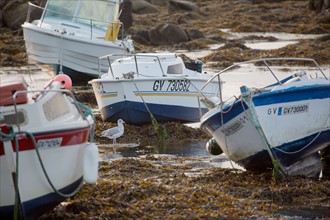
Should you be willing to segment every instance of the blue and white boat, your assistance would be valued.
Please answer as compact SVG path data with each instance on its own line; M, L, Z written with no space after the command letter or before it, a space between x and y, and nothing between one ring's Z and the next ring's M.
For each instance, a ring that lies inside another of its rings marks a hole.
M29 8L26 20L22 26L27 53L30 60L41 63L54 65L56 73L63 72L70 76L73 81L87 81L98 76L98 65L97 61L99 57L109 54L134 53L134 43L132 39L124 38L123 33L124 28L119 18L121 12L120 7L122 0L76 0L72 1L68 0L48 0L44 8L29 3ZM121 26L122 32L119 32Z
M322 166L320 155L324 150L330 146L330 90L329 71L323 71L314 59L294 58L271 58L249 61L232 65L214 76L211 80L217 78L226 81L226 84L239 86L240 92L234 96L225 98L220 93L219 102L214 102L210 110L201 117L201 128L213 136L220 148L228 158L242 166L247 170L256 171L264 171L273 167L273 162L277 162L285 174L292 175L319 176ZM265 82L269 85L256 87L246 86L246 82L256 80L269 75L275 83L262 79L260 83ZM281 65L285 62L303 63L299 70L291 65ZM226 74L234 79L241 79L241 83L230 83ZM245 72L256 76L245 78L241 75ZM305 63L311 63L314 67L306 67ZM208 87L208 83L201 89L201 93ZM274 66L280 62L281 66ZM202 101L208 100L204 96ZM246 71L245 67L251 67Z
M213 74L201 72L201 63L195 63L197 71L186 68L182 58L173 53L145 53L143 54L128 55L124 58L119 58L114 55L105 56L100 58L100 60L109 60L109 67L104 73L100 66L100 77L89 82L93 88L101 115L104 121L117 122L118 119L122 119L129 124L145 124L151 122L150 112L158 122L172 121L193 122L198 122L200 118L199 111L199 107L197 97L199 92L199 88L209 79L213 76ZM208 97L216 96L219 91L219 86L215 80L214 83L210 82L210 86L203 94ZM201 108L203 112L207 111L207 107L202 103Z

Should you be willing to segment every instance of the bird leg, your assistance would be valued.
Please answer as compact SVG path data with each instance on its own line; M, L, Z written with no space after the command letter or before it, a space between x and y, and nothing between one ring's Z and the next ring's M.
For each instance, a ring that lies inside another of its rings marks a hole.
M116 138L114 138L113 141L113 153L116 154Z

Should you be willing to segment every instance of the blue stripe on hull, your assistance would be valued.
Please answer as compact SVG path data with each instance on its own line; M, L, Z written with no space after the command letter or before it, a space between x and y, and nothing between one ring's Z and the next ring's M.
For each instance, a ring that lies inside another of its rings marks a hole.
M285 166L289 166L297 162L306 156L311 155L315 153L315 149L319 149L319 147L328 143L328 147L330 147L330 130L321 132L318 136L318 133L309 136L302 139L287 143L272 149L280 163ZM248 170L255 171L264 171L273 167L271 159L266 149L254 155L236 162ZM287 154L280 151L291 152L298 152L293 154ZM299 152L299 150L303 148L309 144L311 144L303 150ZM317 137L313 142L313 140L317 135Z
M248 109L247 105L239 100L234 103L232 107L231 106L223 108L223 112L227 112L225 113L223 113L222 116L220 111L213 115L203 122L202 121L201 127L207 127L211 129L212 131L216 131L218 129L224 124L225 124L240 114L246 109ZM227 110L230 109L230 111ZM244 105L244 110L243 108Z
M118 119L123 119L126 123L131 124L142 124L151 123L150 115L145 106L144 103L127 101L124 101L107 106L100 110L103 121L117 122ZM199 122L200 118L199 108L184 107L180 106L166 105L153 104L147 103L148 107L158 122L176 121L185 122ZM206 108L202 110L203 115L207 110Z
M326 85L321 85L315 84L317 85L312 85L301 87L293 87L288 89L269 92L265 92L260 94L255 95L253 98L253 102L255 106L260 106L274 104L291 102L307 100L329 98L330 90L330 84Z
M52 210L53 208L66 199L60 196L55 193L51 193L46 195L45 195L32 200L27 201L23 203L23 207L25 215L24 219L28 220L29 219L36 219L45 213ZM0 207L0 219L13 219L14 209L14 205L10 206ZM68 186L60 190L61 193L67 194L73 192L79 186L81 181L82 181L82 177L76 181Z
M329 98L330 90L330 83L329 85L319 86L321 85L306 86L297 88L295 87L289 89L270 92L266 92L259 94L254 95L253 102L255 106L260 106L274 104L282 103L299 101L303 100L322 99ZM243 109L242 105L241 100L237 100L232 107L231 106L224 108L223 112L227 112L227 113L223 113L223 123L220 116L220 112L212 116L206 120L202 125L210 127L214 131L218 129L221 125L226 123L241 113L246 109L248 109L247 105L244 102L244 109ZM227 111L230 109L230 111L228 112Z

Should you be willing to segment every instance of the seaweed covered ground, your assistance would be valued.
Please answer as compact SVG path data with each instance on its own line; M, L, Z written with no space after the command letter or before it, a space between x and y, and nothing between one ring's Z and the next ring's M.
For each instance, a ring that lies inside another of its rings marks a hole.
M76 196L60 204L52 211L43 215L40 219L270 219L330 219L330 180L326 178L314 179L299 177L273 177L272 172L257 174L231 168L222 168L218 166L224 157L185 157L147 153L143 156L100 161L99 179L95 185L84 185ZM212 50L210 54L199 59L214 68L223 68L235 62L266 57L300 57L313 58L322 65L330 65L330 11L318 13L310 9L308 0L284 1L250 0L193 0L200 8L199 13L193 12L169 13L165 6L158 6L159 14L133 14L134 21L131 31L149 29L159 24L168 23L178 23L185 28L195 28L201 31L205 37L182 43L169 45L154 45L136 39L136 52L169 51L181 50L194 51L209 49L209 45L220 44L225 45ZM248 48L244 44L247 40L252 41L276 42L278 38L253 36L231 39L223 29L229 29L233 32L278 32L308 34L320 34L319 38L302 40L279 49L267 50L259 50ZM0 66L17 67L28 65L21 31L15 31L5 28L0 28ZM118 143L129 143L138 141L142 146L153 145L158 140L153 125L137 126L125 124L125 135L118 139ZM174 144L186 140L193 142L210 138L198 128L192 128L180 123L164 123L169 135L168 142ZM73 87L78 100L96 109L96 102L90 88ZM109 140L99 137L100 132L116 124L102 121L99 115L95 115L97 120L95 135L95 140L100 144L108 144ZM111 154L110 150L100 150L100 154Z
M330 208L330 180L318 180L299 177L286 177L276 183L271 173L255 174L238 170L211 167L209 158L193 157L188 158L176 157L169 155L149 155L140 158L124 158L111 161L105 161L100 163L100 177L96 185L85 185L75 197L58 206L51 212L45 215L40 219L260 219L277 218L294 219L312 219L316 218L323 219L330 219Z

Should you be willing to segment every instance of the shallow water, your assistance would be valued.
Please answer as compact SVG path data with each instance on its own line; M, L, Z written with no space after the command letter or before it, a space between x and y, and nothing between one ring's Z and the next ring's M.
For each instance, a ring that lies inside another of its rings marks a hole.
M322 206L318 207L306 207L292 208L288 208L277 212L282 215L289 216L292 218L297 217L301 217L298 219L318 219L329 218L330 216L330 207Z
M260 40L246 40L244 45L251 49L264 50L270 50L279 49L291 44L299 43L299 40L311 39L315 39L319 37L324 36L319 34L295 34L280 32L255 32L243 33L233 32L229 29L221 29L222 32L227 33L226 39L230 40L237 39L254 36L267 38L268 37L272 37L277 39L276 41ZM209 45L209 49L205 50L191 51L183 50L179 50L175 51L175 52L184 54L190 58L194 60L200 59L205 56L209 55L215 50L225 45L223 44L213 44Z
M121 156L122 157L135 157L148 154L168 154L176 156L186 157L199 156L203 157L208 156L208 154L205 148L206 140L204 141L189 142L167 143L166 146L158 149L155 146L156 144L152 146L145 146L133 147L121 148L116 150L117 158L120 154ZM110 152L109 156L109 160L112 157Z

